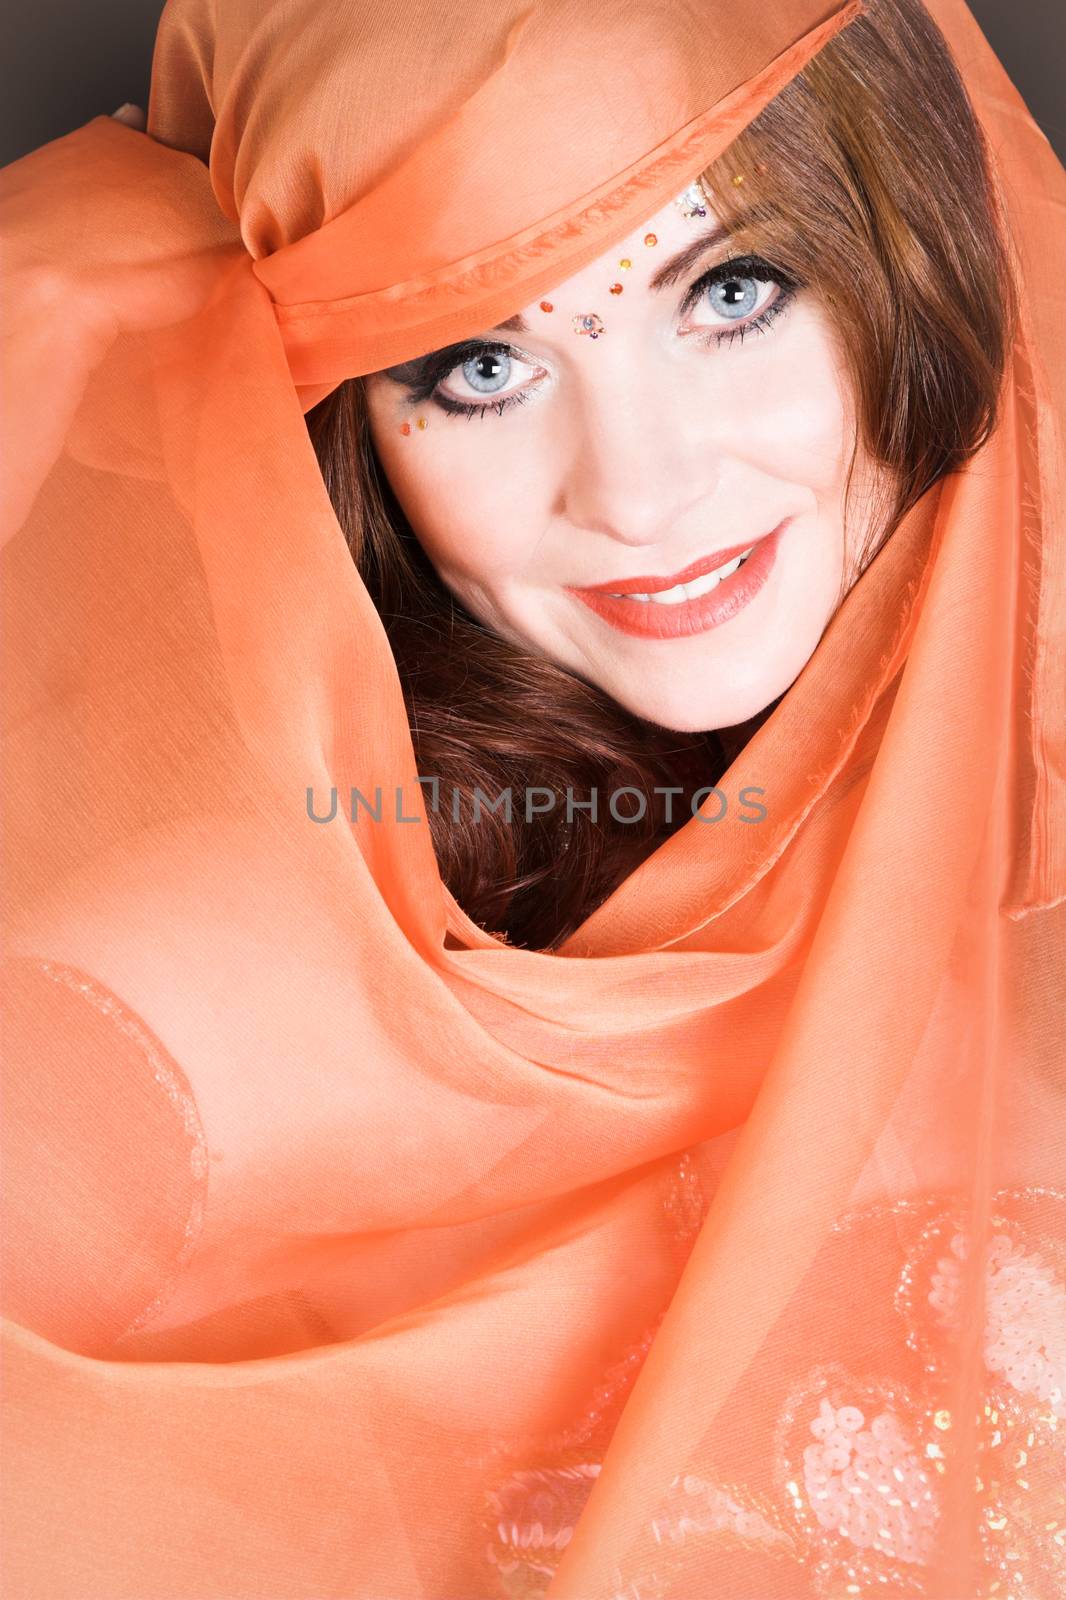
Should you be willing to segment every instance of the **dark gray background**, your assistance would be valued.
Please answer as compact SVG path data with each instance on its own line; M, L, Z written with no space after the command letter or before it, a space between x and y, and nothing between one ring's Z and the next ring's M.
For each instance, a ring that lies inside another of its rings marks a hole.
M81 125L97 114L108 114L127 100L145 107L153 42L162 0L34 0L33 5L10 6L3 32L6 90L0 121L0 166ZM1066 107L1064 103L1063 63L1066 59L1066 0L969 0L970 6L996 52L1064 162L1066 158Z

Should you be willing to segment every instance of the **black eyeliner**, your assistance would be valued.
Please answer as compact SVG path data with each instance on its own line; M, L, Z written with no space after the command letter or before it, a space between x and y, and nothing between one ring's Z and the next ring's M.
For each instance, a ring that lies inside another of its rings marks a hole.
M757 254L730 258L711 267L692 282L686 292L679 309L679 316L685 315L709 287L732 278L750 278L760 282L776 282L785 291L791 293L801 287L799 280Z
M511 346L499 342L475 339L460 342L383 370L381 375L409 390L411 403L421 403L428 399L441 380L458 366L477 355L492 352L510 353Z

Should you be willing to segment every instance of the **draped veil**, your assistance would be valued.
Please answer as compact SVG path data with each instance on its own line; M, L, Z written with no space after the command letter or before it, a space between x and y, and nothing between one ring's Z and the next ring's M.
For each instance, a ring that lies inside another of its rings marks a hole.
M310 0L168 0L154 55L147 137L102 116L4 169L0 192L8 298L4 387L5 1071L5 1592L24 1600L430 1600L901 1595L1052 1600L1066 1591L1066 1212L1062 1049L1066 900L1062 413L1066 178L960 0L930 0L982 121L1015 252L1022 311L996 432L973 460L922 497L845 598L807 667L729 770L766 790L766 822L731 831L687 822L553 953L509 948L470 920L440 882L394 658L327 497L303 417L336 384L488 328L600 255L681 190L860 9L828 0L341 4ZM305 797L384 793L383 818L313 824Z

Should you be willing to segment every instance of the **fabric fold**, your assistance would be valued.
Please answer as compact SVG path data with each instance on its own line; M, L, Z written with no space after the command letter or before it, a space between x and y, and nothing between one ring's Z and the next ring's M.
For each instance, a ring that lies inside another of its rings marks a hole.
M147 136L100 116L0 173L5 272L3 578L5 1157L5 1590L20 1600L675 1600L830 1600L845 1594L1052 1600L1066 1588L1066 1532L1056 1526L1066 1433L1066 1130L1061 1032L1066 978L1062 256L1066 178L961 1L931 0L982 126L1021 303L995 427L979 448L917 497L843 599L804 668L719 782L761 795L764 820L711 822L713 799L654 851L554 950L517 948L474 921L443 884L391 633L349 548L308 432L307 413L340 383L490 328L598 257L700 175L775 98L887 0L609 6L593 0L395 9L274 0L167 0L156 41Z

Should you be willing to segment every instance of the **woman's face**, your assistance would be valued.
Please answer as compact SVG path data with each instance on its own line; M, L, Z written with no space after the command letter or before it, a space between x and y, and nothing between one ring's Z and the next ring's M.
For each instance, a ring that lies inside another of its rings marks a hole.
M672 201L624 241L509 321L478 338L366 379L371 430L379 460L415 534L447 589L482 623L596 685L633 714L679 732L723 728L748 720L787 690L811 656L838 602L846 563L866 529L844 532L843 495L855 437L850 390L831 320L812 292L775 277L770 264L714 241L715 215L689 215ZM694 566L702 576L677 589L677 576Z

